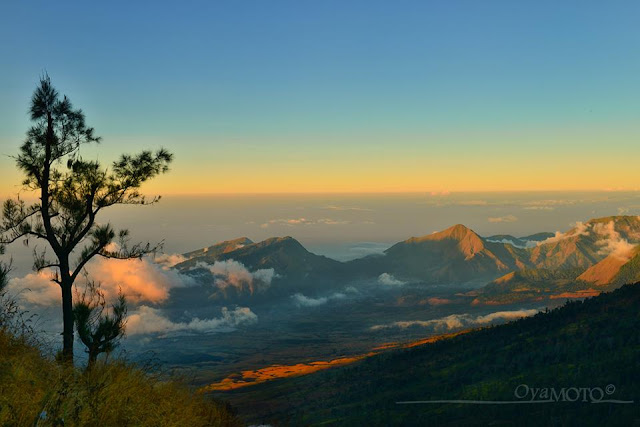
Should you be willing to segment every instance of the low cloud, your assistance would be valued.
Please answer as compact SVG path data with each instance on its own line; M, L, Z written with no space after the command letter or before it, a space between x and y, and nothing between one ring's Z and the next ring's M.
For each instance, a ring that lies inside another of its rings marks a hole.
M331 300L345 299L347 295L343 293L335 293L329 296L325 297L317 297L319 298L308 297L300 293L296 293L291 297L296 305L300 307L314 307L319 306L325 304Z
M378 278L378 282L381 284L389 286L401 286L407 283L397 279L392 275L388 273L382 273Z
M485 325L497 321L508 321L530 316L537 314L540 311L533 309L527 310L523 310L494 312L487 315L479 316L474 317L468 314L455 314L440 318L425 321L421 320L405 321L391 322L393 323L372 326L370 330L374 331L392 328L397 328L404 329L414 327L430 328L435 332L439 332Z
M272 281L277 275L273 268L267 269L260 269L252 272L241 263L234 260L230 259L223 261L216 261L213 265L202 262L198 262L195 268L203 268L209 270L215 277L215 286L223 290L230 287L235 288L240 291L247 291L252 294L256 292L263 291L270 287Z
M589 231L590 225L586 223L580 222L576 222L575 227L565 233L559 232L561 231L556 231L554 236L546 239L537 243L538 246L545 244L557 242L568 238L580 236L585 235L589 235Z
M345 225L350 223L349 221L341 220L337 220L330 218L310 219L302 217L301 218L279 219L273 219L261 224L260 228L267 228L274 225L296 226L319 225Z
M42 306L46 306L59 305L61 298L61 291L59 285L51 281L53 277L52 272L48 271L43 271L36 273L30 273L23 277L19 278L10 278L7 289L11 294L18 295L25 301L31 304Z
M356 288L352 286L348 286L341 292L337 292L327 296L315 298L306 296L301 293L297 293L291 296L291 297L295 304L299 307L314 307L326 304L330 301L335 300L341 300L347 298L349 294L359 294L359 292Z
M119 287L131 302L148 302L157 303L165 301L169 296L169 291L173 288L187 287L195 284L195 280L174 270L168 270L146 258L127 260L110 260L99 258L88 267L89 276L101 282L102 289L108 299L116 297Z
M595 243L600 247L598 254L605 256L611 255L625 261L630 259L632 251L636 246L621 236L619 232L615 229L615 221L610 221L606 223L597 223L591 224L587 223L577 222L574 228L565 233L558 232L552 237L538 243L538 245L553 243L569 238L579 236L593 235L597 239Z
M507 216L495 217L490 217L488 218L488 222L495 223L503 223L501 222L509 223L518 221L517 217L513 215L505 215Z
M86 268L89 274L89 278L98 281L107 301L116 298L120 288L130 302L137 303L141 302L160 303L167 299L172 288L189 286L195 283L194 279L173 270L169 270L145 257L141 259L122 260L95 258L87 264ZM19 294L26 302L42 306L58 305L60 301L60 290L59 285L51 281L53 272L47 270L36 273L30 273L23 277L10 279L8 289L14 294ZM76 280L76 286L82 288L84 281L83 277Z
M161 254L155 255L154 262L160 265L165 269L168 269L174 266L187 260L188 258L180 254L166 254L165 253ZM204 248L204 252L207 252L208 248Z
M602 248L597 253L607 256L610 255L625 261L631 258L631 253L635 246L627 241L626 239L621 237L620 233L615 230L615 223L611 221L605 224L601 223L594 224L593 229L594 233L604 236L604 238L595 243Z
M152 334L157 333L164 334L172 332L218 332L227 331L241 325L256 323L259 317L247 307L240 307L230 310L226 307L221 308L221 317L209 319L204 319L194 318L187 322L174 322L163 316L161 310L146 306L140 306L136 311L128 317L127 322L126 331L127 335Z
M527 241L521 240L525 244L519 244L516 242L510 239L502 238L504 239L487 239L488 242L497 243L508 244L518 248L522 248L524 249L528 248L532 248L538 245L539 241L525 240Z

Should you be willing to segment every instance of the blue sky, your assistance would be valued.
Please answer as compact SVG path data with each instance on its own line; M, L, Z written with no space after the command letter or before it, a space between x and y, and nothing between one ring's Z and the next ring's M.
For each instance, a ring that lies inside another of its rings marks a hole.
M178 154L172 181L159 181L168 189L172 182L189 183L200 192L209 191L201 182L218 182L241 168L248 175L234 185L224 184L230 192L309 191L351 191L439 189L465 190L536 189L535 169L549 156L551 172L560 178L539 184L543 190L633 186L632 157L638 155L640 80L639 2L543 1L381 1L108 2L33 2L5 2L0 8L0 153L13 154L26 129L28 100L40 74L46 69L61 92L86 111L88 122L106 139L99 153L106 159L126 151L164 144ZM572 179L580 170L562 171L578 151L589 169L605 163L602 170L580 180ZM444 169L457 165L449 159L461 156L493 166L486 179L476 179L484 170L465 159L456 179ZM518 169L507 169L502 177L495 168L520 160L522 180L500 189L500 182ZM629 154L616 165L612 149ZM265 180L270 166L279 172ZM418 170L420 163L432 172ZM3 159L0 168L12 165ZM322 180L330 170L333 178Z

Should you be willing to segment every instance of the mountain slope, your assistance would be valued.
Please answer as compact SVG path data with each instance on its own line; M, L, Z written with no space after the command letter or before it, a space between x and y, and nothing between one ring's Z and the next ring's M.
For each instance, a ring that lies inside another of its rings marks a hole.
M181 381L112 357L108 362L100 361L87 371L61 364L55 361L52 354L47 358L45 349L36 347L29 341L43 341L41 337L28 335L16 336L8 332L5 324L0 323L0 426L28 426L32 425L51 426L118 426L127 425L148 426L171 425L206 426L239 426L243 425L225 404L207 399L193 392ZM0 306L0 312L7 307Z
M309 252L294 238L288 236L270 238L255 244L246 238L225 242L211 247L217 250L211 250L189 259L175 266L178 270L186 270L196 267L199 263L212 264L217 261L234 260L241 263L246 267L253 270L273 268L277 274L292 278L307 277L311 275L318 275L332 272L340 268L341 263L332 259ZM222 248L231 248L233 249L219 250Z
M381 255L374 255L344 263L308 252L297 240L290 237L268 239L255 244L246 237L221 243L185 254L189 259L174 267L188 274L219 262L238 262L251 271L273 269L274 284L268 292L272 294L284 294L305 290L320 291L356 280L375 280L385 272L404 282L441 283L491 283L477 292L476 303L507 303L529 299L533 299L590 295L640 277L640 261L631 263L640 242L640 218L633 216L615 216L594 219L577 225L565 233L540 233L522 238L523 242L539 241L535 247L524 248L510 243L512 235L500 235L484 238L465 226L459 224L442 231L420 237L413 237L392 246Z
M519 405L426 404L398 405L399 401L442 400L521 401L514 392L522 383L530 387L563 389L572 387L603 388L612 385L602 399L637 400L640 395L640 335L636 332L640 326L640 283L582 301L574 301L554 310L507 324L478 330L434 343L370 357L353 365L295 378L276 381L220 394L233 403L249 421L262 423L354 425L575 425L577 419L581 425L638 425L640 418L636 404L597 404L578 402Z
M530 250L530 263L535 267L522 271L515 271L497 279L478 291L475 303L496 304L512 303L529 299L591 296L627 283L640 280L640 259L635 262L629 262L638 255L640 248L640 219L635 216L615 216L593 219L585 223L579 223L573 228L565 233L557 233Z
M353 267L371 275L376 275L384 272L389 273L403 280L415 280L427 282L460 282L477 281L489 278L494 278L514 269L527 267L527 254L524 250L509 244L491 242L487 241L465 226L459 224L440 232L420 237L414 237L394 245L385 251L384 256L370 257L368 259L356 260L350 263Z
M242 237L237 239L221 242L208 247L182 254L185 258L190 259L200 258L203 262L207 259L214 259L220 255L234 251L248 245L253 244L251 240L246 237Z
M531 250L531 261L535 267L551 269L558 268L570 268L577 267L586 269L604 259L611 251L616 249L616 245L624 246L625 242L630 245L640 243L640 219L635 216L614 216L592 219L585 223L580 223L565 233L557 233L554 237L547 239Z
M611 284L615 282L617 277L620 273L622 268L640 253L640 246L636 246L622 253L618 252L612 253L601 261L584 271L577 279L578 280L594 284L598 286L603 286Z
M200 250L188 253L191 258L174 266L183 273L194 276L204 285L212 287L205 299L237 299L259 296L263 298L282 296L288 297L294 292L310 291L313 293L322 291L344 282L344 264L329 258L310 253L296 240L291 237L274 237L254 244L247 237L215 244L206 250ZM190 298L197 298L201 289L174 289L175 295L195 295Z

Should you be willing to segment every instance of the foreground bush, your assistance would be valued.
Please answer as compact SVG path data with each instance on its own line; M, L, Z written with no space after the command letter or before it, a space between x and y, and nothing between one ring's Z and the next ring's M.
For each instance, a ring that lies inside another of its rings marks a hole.
M91 426L232 426L241 425L226 406L194 393L178 382L165 380L159 375L146 372L128 363L120 361L105 363L99 362L86 372L64 366L43 357L38 349L27 342L26 338L13 335L0 327L0 425L27 425L50 426L56 425Z

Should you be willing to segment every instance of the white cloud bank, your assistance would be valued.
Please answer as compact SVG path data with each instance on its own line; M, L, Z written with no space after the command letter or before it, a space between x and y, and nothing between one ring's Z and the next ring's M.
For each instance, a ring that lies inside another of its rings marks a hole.
M128 317L127 322L126 331L128 335L179 332L212 332L228 330L241 325L252 324L257 322L258 316L247 307L237 307L233 311L224 306L221 310L222 316L218 318L206 319L195 318L187 322L173 322L162 315L161 310L143 305L138 308L135 312Z
M165 301L169 296L169 291L173 288L190 286L195 283L194 279L174 270L170 270L146 257L141 259L123 260L96 258L86 265L90 279L99 282L107 300L111 300L117 296L120 288L130 301L136 303L142 302L159 303ZM47 270L36 273L30 273L23 277L11 279L8 286L9 291L20 296L29 303L44 306L59 305L61 299L59 285L51 281L53 276L51 271ZM83 277L76 280L76 285L82 287Z
M306 296L301 293L297 293L291 296L291 298L298 307L314 307L319 306L325 304L330 301L335 300L341 300L346 298L349 296L346 294L358 294L359 292L356 288L352 286L347 286L343 292L336 292L332 294L327 296L314 298Z
M626 239L621 236L619 232L615 229L615 223L613 220L606 223L587 223L577 222L574 228L565 233L556 232L554 236L542 241L537 244L539 245L553 243L569 238L580 236L587 236L592 235L596 240L595 244L601 247L598 253L605 256L611 255L625 261L629 259L636 245L631 243Z
M613 221L611 221L606 224L598 223L593 225L594 233L599 235L603 235L605 238L597 242L597 245L601 246L601 249L597 252L602 255L611 255L622 260L627 260L631 258L631 253L635 246L627 241L627 240L621 237L620 233L615 230L615 225Z
M411 327L420 327L431 328L435 331L445 331L455 329L485 325L497 320L508 321L530 316L537 314L539 310L532 309L528 310L524 310L494 312L487 315L474 317L468 314L455 314L440 318L429 320L399 321L386 324L372 326L370 330L374 331L392 328L398 328L405 329Z
M382 273L378 278L378 282L381 284L389 286L401 286L407 283L397 279L392 275L388 273Z
M573 237L584 235L589 235L589 229L590 225L582 222L576 222L575 227L565 233L559 232L561 231L556 231L555 236L551 237L539 242L538 246L543 244L554 243L568 238Z
M235 288L241 291L246 290L252 294L256 292L265 290L270 286L272 281L277 275L273 268L267 269L260 269L252 272L240 262L231 259L223 261L216 261L213 265L200 262L197 263L195 268L203 268L209 270L215 277L215 286L222 290L230 287Z
M291 297L296 305L300 307L312 307L319 306L325 304L331 300L342 299L346 298L346 294L342 293L335 293L329 296L325 297L317 297L319 298L308 297L300 293L296 293Z

